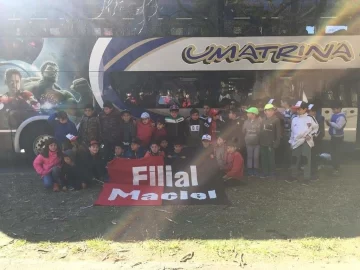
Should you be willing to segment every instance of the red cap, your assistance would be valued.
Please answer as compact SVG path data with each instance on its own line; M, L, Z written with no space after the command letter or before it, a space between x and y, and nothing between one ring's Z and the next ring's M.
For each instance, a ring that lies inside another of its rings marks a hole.
M98 142L94 140L90 142L90 146L94 145L96 145L94 144L99 145L99 142Z

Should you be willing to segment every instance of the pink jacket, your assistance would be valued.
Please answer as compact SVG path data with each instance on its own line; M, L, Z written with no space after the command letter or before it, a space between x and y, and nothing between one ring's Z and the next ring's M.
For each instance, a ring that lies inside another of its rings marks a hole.
M40 154L36 157L33 163L33 166L37 173L43 177L48 174L49 174L52 168L56 166L60 166L61 162L61 159L58 157L57 152L53 152L49 151L49 157L47 158Z

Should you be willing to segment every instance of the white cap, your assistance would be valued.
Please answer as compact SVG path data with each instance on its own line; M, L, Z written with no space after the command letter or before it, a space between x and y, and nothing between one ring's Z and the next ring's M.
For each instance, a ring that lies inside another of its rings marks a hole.
M150 118L150 117L149 113L145 112L141 114L141 119L146 119Z
M202 140L212 141L211 140L211 136L207 134L206 134L202 136Z
M314 104L310 104L308 107L309 111L310 110L314 107Z
M275 99L270 99L268 103L266 104L273 104L273 103Z

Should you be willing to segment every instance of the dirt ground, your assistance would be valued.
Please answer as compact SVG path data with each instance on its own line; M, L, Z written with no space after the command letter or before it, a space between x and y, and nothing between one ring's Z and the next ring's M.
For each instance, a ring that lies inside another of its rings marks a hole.
M183 259L189 262L228 262L243 266L261 262L295 261L336 263L360 260L360 186L358 178L360 171L359 163L354 161L343 166L343 177L333 178L323 171L320 181L304 187L298 183L288 184L281 180L269 180L251 179L243 186L230 188L227 192L232 205L228 206L200 206L134 207L92 207L102 187L98 186L88 190L56 193L45 191L39 178L33 172L0 173L0 258L28 258L46 260L91 260L101 262L120 262L133 261L143 263L151 261L179 261Z

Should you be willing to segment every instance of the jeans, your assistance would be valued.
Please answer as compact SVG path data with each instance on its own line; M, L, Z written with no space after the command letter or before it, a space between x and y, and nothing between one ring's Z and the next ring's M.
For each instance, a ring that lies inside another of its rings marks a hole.
M45 188L52 188L54 183L61 184L61 177L60 179L61 172L61 168L57 167L53 167L49 173L43 177L43 183Z
M247 152L247 168L250 169L259 169L259 164L260 150L260 146L258 145L248 145L246 146Z
M296 148L292 150L292 168L291 166L292 173L292 177L296 178L303 158L305 159L304 162L304 179L306 180L310 180L311 176L311 162L312 150L310 146L309 146L307 142L304 142L303 144Z
M274 175L275 173L275 150L273 147L269 146L260 146L261 165L263 174L268 176L270 175Z
M344 138L345 137L333 137L332 135L331 140L331 151L332 165L334 169L335 170L339 170L340 166L341 156L341 149L343 144Z

